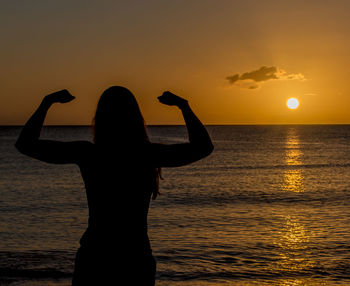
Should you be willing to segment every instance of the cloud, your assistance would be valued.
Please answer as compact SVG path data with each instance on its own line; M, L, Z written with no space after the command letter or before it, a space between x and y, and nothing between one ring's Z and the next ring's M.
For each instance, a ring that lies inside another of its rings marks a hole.
M270 67L263 66L257 70L255 70L250 72L246 72L242 74L236 74L231 76L225 77L231 85L236 85L244 88L253 89L259 88L260 85L257 83L260 83L271 80L295 80L304 81L305 79L304 75L300 73L294 74L289 74L284 70L274 66Z

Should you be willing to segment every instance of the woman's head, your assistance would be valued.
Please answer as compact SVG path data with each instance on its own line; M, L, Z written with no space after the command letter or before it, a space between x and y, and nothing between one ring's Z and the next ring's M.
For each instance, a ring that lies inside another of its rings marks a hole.
M149 140L145 125L144 120L134 95L126 88L119 86L112 86L104 91L101 96L98 103L95 116L93 129L94 133L94 140L95 144L105 147L116 147L121 145L130 147L134 147L139 144L149 142ZM159 193L159 186L160 168L154 168L154 181L152 193L153 193L152 198L155 199Z
M112 86L103 92L99 100L94 120L94 141L98 144L116 144L121 143L134 144L143 143L148 140L148 138L143 118L137 102L134 96L127 88L119 86Z

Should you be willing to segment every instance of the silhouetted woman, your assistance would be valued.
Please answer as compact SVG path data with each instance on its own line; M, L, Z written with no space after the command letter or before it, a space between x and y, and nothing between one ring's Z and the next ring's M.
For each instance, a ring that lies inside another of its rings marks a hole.
M88 227L80 241L80 247L77 252L73 277L73 285L154 285L156 265L153 257L147 232L147 216L151 197L156 198L158 191L159 168L182 166L203 158L212 152L213 146L206 129L192 111L187 101L169 92L165 92L158 99L162 104L178 106L183 114L189 134L189 143L167 145L150 143L143 118L135 98L128 89L118 86L113 86L104 91L99 100L94 121L94 143L86 141L63 142L39 139L46 113L52 104L69 102L75 98L66 90L59 91L45 97L39 107L25 125L16 143L16 147L21 153L45 162L60 164L73 163L79 166L85 185L89 211Z

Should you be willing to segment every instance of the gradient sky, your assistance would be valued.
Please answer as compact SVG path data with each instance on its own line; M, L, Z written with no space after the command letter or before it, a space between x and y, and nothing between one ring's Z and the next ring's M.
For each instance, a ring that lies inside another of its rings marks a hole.
M112 85L124 85L136 95L147 124L183 124L182 118L176 109L161 105L156 99L165 89L187 98L202 121L207 124L221 124L350 123L350 75L348 71L350 66L350 0L271 1L177 0L138 1L46 0L21 1L15 0L1 0L0 5L1 60L0 85L0 124L24 124L45 94L67 87L76 98L75 102L55 106L50 110L46 124L91 124L98 98L104 89ZM287 110L285 103L289 97L297 97L302 105L296 110Z

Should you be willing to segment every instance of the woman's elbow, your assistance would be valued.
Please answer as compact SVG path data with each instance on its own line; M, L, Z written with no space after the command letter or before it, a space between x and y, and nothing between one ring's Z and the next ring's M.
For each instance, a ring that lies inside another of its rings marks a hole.
M15 147L19 152L23 154L25 152L25 148L23 143L22 143L18 140L17 140L14 146L15 146Z
M214 150L214 145L211 143L210 143L207 148L207 152L208 152L207 156L211 154Z
M30 153L30 147L25 143L20 140L17 140L15 144L15 148L21 153L25 155L29 155Z
M203 146L201 151L203 158L208 156L212 153L214 149L214 146L211 142L205 146Z

